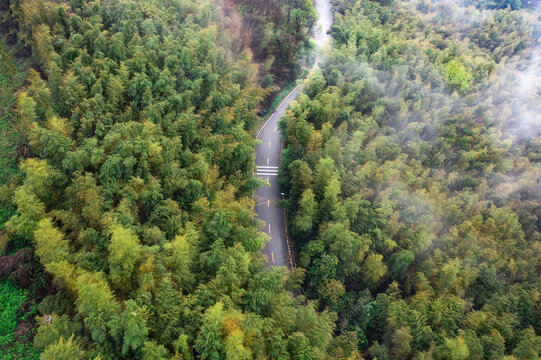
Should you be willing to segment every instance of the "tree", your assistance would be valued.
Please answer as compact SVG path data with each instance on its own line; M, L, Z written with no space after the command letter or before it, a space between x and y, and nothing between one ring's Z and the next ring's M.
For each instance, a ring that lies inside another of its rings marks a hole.
M18 144L16 145L23 147L23 152L26 156L28 150L27 147L30 141L31 132L35 129L35 125L36 115L35 111L36 103L26 92L22 92L17 99L17 104L15 112L17 115L16 120L14 123L14 129L18 136Z
M470 87L470 82L472 77L462 62L458 59L452 59L443 66L443 71L446 81L448 85L461 93L467 93Z
M21 187L15 191L13 198L13 203L17 206L19 213L12 216L8 222L6 222L6 227L10 232L15 233L27 238L31 238L33 233L37 227L39 221L46 216L44 204L34 195L26 189Z
M99 344L104 344L107 339L108 333L108 323L119 310L119 305L116 301L112 292L101 274L83 273L76 278L76 288L78 297L76 303L78 312L83 316L85 325L91 334L92 339Z
M468 347L464 339L460 336L453 339L445 339L445 344L444 353L445 355L442 354L443 358L447 359L456 360L464 360L469 358L470 354Z
M341 277L354 275L360 271L360 264L368 250L369 243L365 242L366 239L351 231L350 230L348 224L343 222L329 222L321 234L321 239L325 245L329 248L331 253L337 256L339 260L339 273Z
M363 263L361 271L363 276L363 280L370 286L376 285L381 279L381 278L387 274L387 266L383 262L383 256L379 254L371 253L366 257Z
M113 317L108 324L111 334L121 349L122 356L127 356L130 354L137 356L140 354L148 335L148 329L146 325L146 319L148 316L146 308L138 306L133 300L128 300L125 304L125 308L121 314L113 316Z
M110 278L115 288L121 291L129 291L132 287L132 274L136 264L139 259L142 249L138 237L130 230L120 225L114 225L109 229L109 233L111 236L111 241L108 248L109 252L109 261L111 268Z
M341 192L340 182L338 178L334 177L329 180L329 181L324 190L324 196L320 206L319 214L319 218L323 221L328 221L332 219L332 215L336 210L338 206L339 199L338 198Z
M47 267L48 264L59 262L65 259L69 254L69 243L61 232L53 226L51 219L45 218L40 221L34 234L34 238L36 246L36 253L43 264Z
M47 347L41 355L40 358L42 360L82 360L87 359L86 353L81 349L80 345L76 342L72 336L67 340L61 337L57 342Z
M56 343L62 339L69 339L73 336L79 337L81 334L82 327L80 323L72 320L65 314L59 316L52 314L52 315L45 316L51 320L45 325L39 327L33 343L36 348L45 348Z
M165 360L169 359L169 352L163 345L159 345L154 342L145 342L143 349L143 354L142 359L145 360Z
M292 359L297 360L315 360L319 358L313 346L310 345L309 341L303 334L299 332L294 332L288 339L288 352L292 355Z
M191 248L187 235L177 235L172 241L164 245L164 249L169 252L170 255L167 263L175 276L180 281L182 285L189 285L193 280L193 276L190 269L193 261L193 251Z
M414 260L414 255L412 251L408 250L402 250L392 254L389 259L389 267L393 278L402 280L406 277L406 273L408 268Z
M299 203L299 207L298 214L295 220L295 225L300 232L309 232L312 230L313 222L314 222L317 208L317 203L315 200L315 196L312 189L306 189L302 194Z
M206 310L203 316L203 323L195 341L195 349L198 353L201 359L220 359L224 345L222 341L222 328L224 317L225 316L223 303L219 302Z
M336 304L340 298L345 292L345 288L343 284L337 280L333 279L329 280L325 278L321 283L318 290L320 297L328 301L332 304Z
M514 356L519 359L535 359L539 357L541 352L541 338L535 334L532 328L526 328L520 335L520 340L513 351Z

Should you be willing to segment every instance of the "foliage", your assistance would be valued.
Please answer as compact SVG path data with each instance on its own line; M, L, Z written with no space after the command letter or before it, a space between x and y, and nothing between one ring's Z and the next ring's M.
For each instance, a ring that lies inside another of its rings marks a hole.
M239 13L238 18L234 16L219 19L220 24L230 30L230 47L240 52L243 46L249 46L252 50L255 58L259 60L262 64L259 72L262 86L266 88L276 83L281 84L294 79L301 71L301 64L313 61L314 45L310 38L317 16L312 0L239 0L231 1L221 0L220 3L228 13Z
M9 127L17 136L13 146L20 150L18 176L7 176L0 197L9 207L2 236L12 244L17 238L30 242L46 272L52 276L59 292L47 296L39 306L39 328L33 342L42 359L178 359L211 358L245 359L258 358L281 359L297 354L323 360L331 342L336 316L330 312L318 313L314 304L297 299L289 289L298 286L298 280L288 281L285 269L265 269L261 250L266 240L255 217L253 191L262 183L253 176L255 140L252 135L262 120L258 117L260 102L274 90L274 76L285 78L295 74L300 56L310 48L309 34L316 16L311 1L267 2L253 14L258 19L237 18L238 12L227 12L229 2L139 0L127 1L44 1L13 1L2 17L10 44L9 54L18 54L27 48L20 60L27 69L24 83L5 91L12 97ZM235 42L248 34L238 33L238 21L265 32L264 43Z
M0 304L2 304L0 311L0 357L7 360L26 359L39 359L39 353L32 345L23 339L17 339L15 333L20 317L21 307L28 295L27 291L19 288L7 279L0 281Z
M471 78L472 77L469 73L465 67L459 60L453 59L445 64L443 67L443 70L446 81L449 85L457 90L462 93L466 93L469 89Z
M270 104L268 112L263 115L261 118L266 119L271 115L274 110L285 98L293 89L296 85L296 82L291 82L281 90L280 91L273 99L272 103Z
M541 176L537 143L541 134L535 120L540 115L539 86L539 32L538 12L465 8L453 2L396 1L384 2L345 0L335 1L332 49L306 81L304 92L290 108L280 125L286 141L281 164L283 191L292 194L285 202L294 245L300 253L300 263L306 270L306 297L318 300L322 310L326 305L338 312L338 334L355 334L361 352L378 359L487 359L539 357L541 324L540 279L541 200L538 183Z

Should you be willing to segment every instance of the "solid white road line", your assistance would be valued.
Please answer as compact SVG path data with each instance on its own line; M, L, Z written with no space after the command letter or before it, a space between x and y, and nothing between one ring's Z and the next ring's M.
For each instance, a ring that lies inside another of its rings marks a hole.
M259 176L259 174L278 175L278 174L279 171L277 167L270 167L258 166L256 170L256 172Z
M268 123L273 117L274 116L276 111L283 105L283 103L287 101L291 96L299 87L300 86L295 86L288 94L280 103L274 110L272 114L268 117L264 124L263 124L259 130L256 135L256 139L259 138L259 135L264 128L265 128Z
M268 173L272 173L277 174L278 172L278 170L276 169L257 169L256 172Z

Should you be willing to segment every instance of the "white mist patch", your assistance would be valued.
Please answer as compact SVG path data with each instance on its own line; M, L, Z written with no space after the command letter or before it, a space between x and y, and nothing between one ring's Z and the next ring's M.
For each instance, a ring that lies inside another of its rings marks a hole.
M498 112L493 114L497 124L501 127L503 138L510 138L516 141L534 138L541 135L541 46L537 45L522 52L529 52L529 56L524 58L517 56L510 60L500 68L494 77L496 81L492 82L480 97L480 102L495 106Z
M519 136L524 137L541 135L541 48L537 48L533 52L528 65L525 69L519 72L516 82L516 100L517 104L514 106L519 106L520 113L517 114L520 118L518 125Z
M316 25L315 34L315 42L319 48L323 47L328 40L329 36L326 32L331 28L332 22L331 5L328 0L315 0L316 8L319 18Z
M315 0L316 10L319 16L314 33L314 39L317 47L316 54L317 54L316 63L319 62L320 54L322 50L327 43L329 39L328 31L332 25L332 21L331 4L329 0Z

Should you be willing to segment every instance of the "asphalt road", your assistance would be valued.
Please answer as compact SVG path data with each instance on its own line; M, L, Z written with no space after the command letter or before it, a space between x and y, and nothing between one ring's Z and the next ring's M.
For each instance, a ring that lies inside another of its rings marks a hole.
M316 10L319 17L314 30L314 39L319 49L321 49L327 42L329 38L329 34L327 34L327 30L331 29L332 21L331 5L329 0L315 0ZM318 52L318 58L319 56L319 50Z
M261 143L256 150L257 176L269 182L270 186L260 188L256 192L256 211L260 220L264 220L264 225L260 230L266 233L271 237L262 252L267 258L267 266L286 266L290 269L294 267L293 253L288 239L283 210L275 206L276 202L282 199L278 186L278 170L280 162L282 148L280 131L278 127L278 122L285 113L289 105L302 90L302 86L296 86L276 108L274 112L260 130L256 137ZM314 38L319 49L323 48L329 37L327 31L331 25L331 5L329 0L315 0L316 8L319 18L314 30ZM316 65L319 60L319 52L318 50Z
M300 87L296 86L277 107L274 112L260 130L257 136L261 143L256 150L256 154L257 176L269 182L270 186L259 188L256 192L256 209L259 219L263 220L265 224L260 230L268 234L270 239L263 250L263 254L267 255L267 266L286 266L289 268L293 268L293 259L290 255L290 249L288 249L288 243L283 210L275 206L276 202L282 199L278 186L278 168L280 163L282 146L281 145L281 135L278 126L278 121L285 113L289 105L296 97L300 91Z

